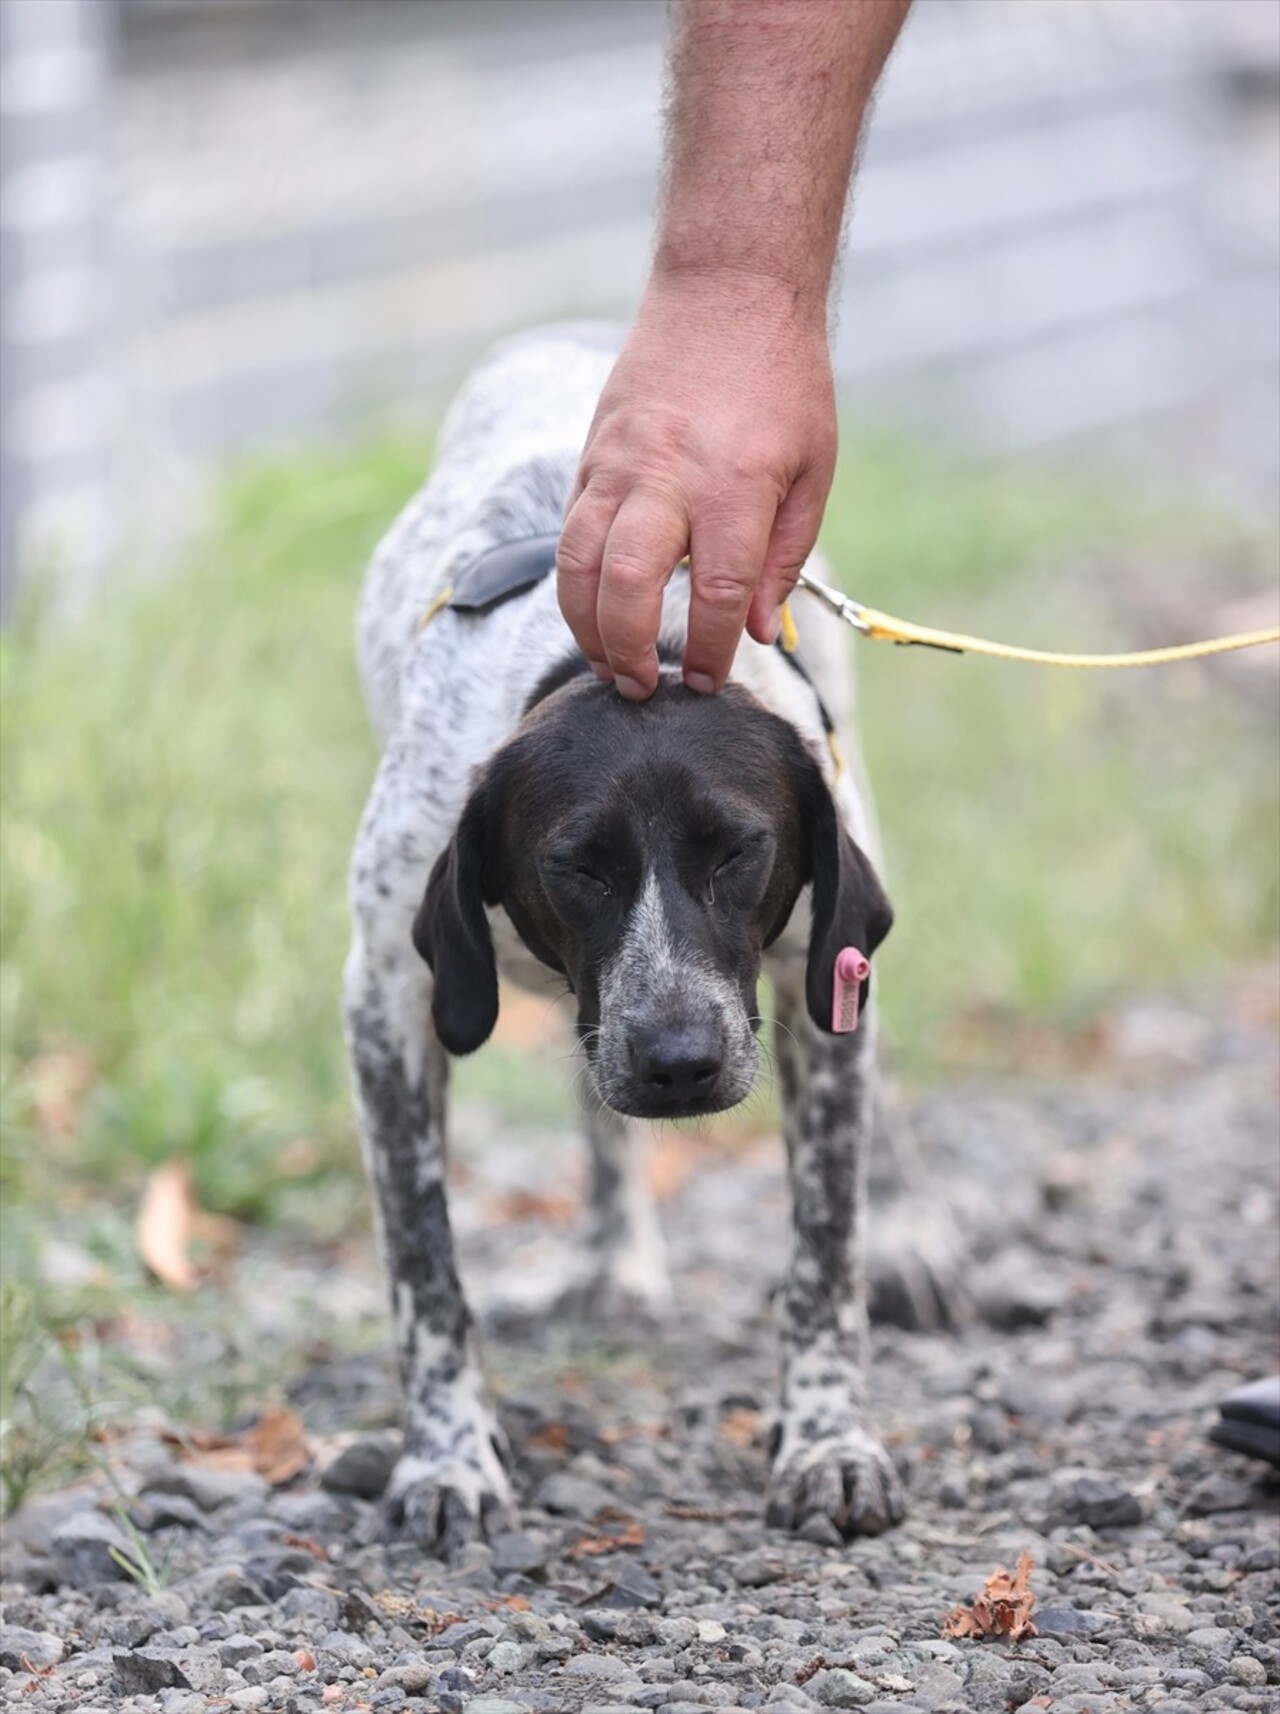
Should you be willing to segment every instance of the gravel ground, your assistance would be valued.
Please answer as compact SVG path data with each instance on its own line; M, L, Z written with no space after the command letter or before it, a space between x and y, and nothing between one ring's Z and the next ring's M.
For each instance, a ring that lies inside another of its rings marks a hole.
M109 1448L118 1495L94 1482L30 1500L5 1530L0 1702L48 1710L439 1710L446 1714L718 1708L1031 1709L1063 1714L1280 1709L1280 1488L1266 1470L1205 1443L1214 1401L1236 1382L1277 1367L1278 1114L1275 1009L1256 987L1227 1005L1132 1004L1114 1013L1050 1088L964 1087L924 1100L912 1115L933 1181L946 1186L973 1257L964 1272L981 1314L959 1333L877 1331L872 1393L877 1418L910 1483L911 1515L891 1536L840 1546L773 1535L758 1518L773 1368L768 1286L780 1275L787 1216L778 1145L765 1138L729 1153L669 1139L666 1211L680 1308L665 1334L603 1334L553 1327L489 1335L486 1356L516 1457L523 1528L449 1566L368 1540L372 1496L389 1468L394 1401L384 1355L352 1355L301 1371L288 1396L310 1433L308 1467L284 1483L175 1446L156 1421L137 1424ZM498 1144L461 1180L456 1206L469 1279L529 1278L564 1237L564 1142L533 1157ZM944 1616L1025 1551L1033 1555L1037 1633L1018 1642L944 1639ZM240 1270L251 1329L282 1339L268 1309L334 1287L322 1262L279 1257L265 1239ZM140 1542L155 1576L129 1577L111 1549L138 1558ZM379 1292L371 1267L349 1286L364 1302Z

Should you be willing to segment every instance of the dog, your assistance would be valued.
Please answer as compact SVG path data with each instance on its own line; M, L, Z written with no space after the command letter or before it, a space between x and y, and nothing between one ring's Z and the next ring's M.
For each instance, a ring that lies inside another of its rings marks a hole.
M873 817L854 748L842 765L830 731L851 713L846 646L819 614L794 657L744 638L725 689L713 698L688 692L678 677L689 593L679 571L667 591L659 640L660 685L650 702L628 703L590 671L560 613L552 575L469 602L457 596L508 556L540 555L548 572L594 406L617 353L618 334L591 324L566 324L507 340L469 377L446 417L433 474L378 548L366 577L357 622L361 678L383 753L356 839L349 886L353 931L344 984L345 1029L364 1151L387 1271L404 1408L404 1440L380 1512L385 1532L441 1554L515 1526L502 1436L483 1382L473 1322L458 1276L445 1193L449 1058L479 1049L495 1026L503 977L571 1004L593 1100L585 1117L592 1185L582 1273L596 1299L660 1309L669 1290L633 1118L656 1120L724 1111L747 1096L758 1070L758 978L767 972L776 997L776 1062L793 1204L793 1243L780 1301L781 1385L764 1511L770 1524L795 1531L824 1518L846 1539L887 1529L904 1514L899 1478L865 1413L864 1195L875 1069L875 1010L868 964L893 918L875 870Z

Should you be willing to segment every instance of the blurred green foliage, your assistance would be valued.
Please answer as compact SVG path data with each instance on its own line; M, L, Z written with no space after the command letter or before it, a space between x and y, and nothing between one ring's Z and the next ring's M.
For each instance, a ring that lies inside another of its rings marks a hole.
M363 1206L336 1004L346 936L343 873L375 756L353 675L352 616L362 563L427 466L422 442L400 435L341 451L264 459L226 481L207 535L165 582L112 585L85 620L53 627L31 616L3 641L2 1001L4 1243L11 1270L29 1267L38 1234L83 1216L105 1261L120 1262L119 1220L150 1165L173 1153L191 1156L206 1207L333 1230ZM1275 678L1249 680L1198 667L1103 680L862 645L863 731L884 824L898 925L882 964L889 1035L908 1070L928 1075L953 1051L956 1020L971 1013L1079 1020L1114 988L1197 982L1274 950L1277 936ZM1226 593L1256 584L1272 549L1227 522L1146 506L1118 485L948 463L922 450L854 442L833 493L826 540L843 581L862 598L927 621L1060 646L1121 646L1131 638L1117 594L1128 562L1208 565ZM572 1064L543 1065L504 1047L461 1067L459 1094L489 1103L508 1123L572 1119Z

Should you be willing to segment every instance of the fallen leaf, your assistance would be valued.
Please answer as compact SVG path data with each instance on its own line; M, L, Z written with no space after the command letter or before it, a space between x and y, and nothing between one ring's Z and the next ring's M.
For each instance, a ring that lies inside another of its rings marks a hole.
M571 1560L602 1555L620 1548L643 1546L646 1540L644 1526L637 1519L615 1534L596 1537L583 1537L567 1549L566 1557Z
M281 1538L283 1545L296 1547L311 1554L321 1562L331 1562L331 1554L327 1548L313 1538L305 1535L286 1533Z
M941 1634L947 1638L978 1638L1007 1637L1012 1641L1038 1634L1031 1616L1036 1604L1036 1597L1030 1586L1030 1577L1035 1565L1031 1555L1024 1551L1012 1575L1001 1565L988 1577L981 1593L970 1606L956 1606L946 1617Z
M558 1422L549 1422L529 1436L525 1442L526 1448L563 1454L567 1449L567 1430L565 1424Z
M310 1454L303 1425L295 1414L281 1406L267 1409L246 1433L245 1442L251 1456L254 1470L274 1487L284 1484L300 1473L310 1463Z
M497 1604L514 1611L522 1612L530 1610L531 1604L528 1598L519 1594L511 1594L497 1598Z
M829 1664L825 1656L820 1654L811 1659L793 1674L793 1682L797 1685L804 1685L821 1670L828 1668Z
M150 1272L173 1291L190 1292L196 1288L198 1277L189 1253L195 1208L193 1171L189 1161L175 1158L162 1163L148 1175L135 1226L135 1239L140 1257Z
M580 1201L574 1194L562 1191L540 1191L524 1188L516 1188L496 1193L486 1199L486 1209L490 1219L496 1224L511 1224L531 1220L539 1220L558 1225L572 1224L579 1218Z

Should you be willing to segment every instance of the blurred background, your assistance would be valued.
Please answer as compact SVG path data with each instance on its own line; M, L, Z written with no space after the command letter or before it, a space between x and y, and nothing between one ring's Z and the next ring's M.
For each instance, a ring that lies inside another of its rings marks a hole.
M344 868L375 755L355 690L350 621L363 562L428 466L432 426L467 365L497 334L564 314L627 316L644 282L658 163L664 8L649 0L0 0L0 526L4 609L0 987L7 1327L115 1325L151 1300L133 1216L159 1171L176 1160L202 1269L257 1224L311 1246L368 1245L335 1003L345 942ZM1280 7L1272 0L917 0L882 87L860 173L838 299L837 364L846 431L825 541L847 588L910 618L1061 648L1141 646L1275 622L1280 484ZM891 1050L911 1088L997 1073L1072 1083L1108 1063L1125 1031L1177 1037L1175 1001L1277 1012L1277 650L1150 674L1060 675L884 648L861 654L863 727L882 810L898 924L882 966ZM512 999L493 1047L460 1069L462 1163L501 1142L522 1159L574 1129L572 1070L552 1019ZM773 1124L769 1092L713 1132L664 1140L668 1161Z
M644 275L654 191L664 22L661 0L3 0L4 557L10 601L23 556L60 555L97 567L189 524L211 463L283 439L344 438L393 413L428 424L469 359L499 332L564 312L627 315ZM1012 451L1088 438L1273 498L1280 461L1278 9L1273 0L918 0L884 86L865 155L840 303L839 374L860 415L944 433L971 450Z

